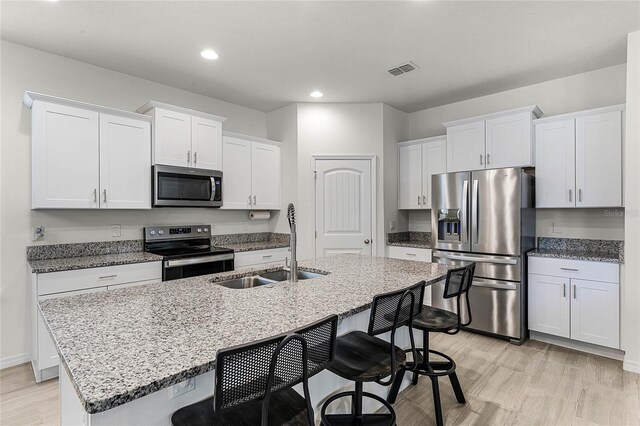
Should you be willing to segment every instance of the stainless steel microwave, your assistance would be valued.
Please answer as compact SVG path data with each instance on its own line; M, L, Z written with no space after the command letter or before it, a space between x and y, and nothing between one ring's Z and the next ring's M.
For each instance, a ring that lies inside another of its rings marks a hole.
M222 197L222 171L162 165L154 165L152 171L153 193L153 207L219 207L223 206Z

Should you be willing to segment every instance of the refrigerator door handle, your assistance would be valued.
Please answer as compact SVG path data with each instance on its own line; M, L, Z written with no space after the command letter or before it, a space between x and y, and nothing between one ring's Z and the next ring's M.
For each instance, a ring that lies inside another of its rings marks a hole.
M473 239L472 244L477 244L479 239L479 187L479 182L476 178L473 181L473 189L471 206L472 212L472 227Z
M516 283L510 283L502 281L487 280L480 278L474 278L472 283L472 287L484 287L497 289L504 290L516 290L517 288Z
M461 242L465 243L469 241L468 218L468 205L469 189L468 180L463 180L463 189L462 210L461 208L462 214L460 219L461 221L461 228L462 240Z

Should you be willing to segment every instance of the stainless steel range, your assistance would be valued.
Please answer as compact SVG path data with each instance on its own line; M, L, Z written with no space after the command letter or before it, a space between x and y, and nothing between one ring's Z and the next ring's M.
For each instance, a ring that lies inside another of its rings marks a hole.
M171 280L228 271L232 271L234 267L234 251L230 249L214 247L211 244L211 233L209 225L189 225L185 226L157 226L144 228L144 251L163 256L163 281Z
M497 169L432 175L432 204L431 215L434 262L456 266L471 262L476 262L475 276L469 296L471 306L472 322L468 329L509 338L514 343L522 343L526 338L526 252L534 247L535 237L534 178L523 169L517 168ZM442 298L443 288L441 284L432 286L432 302L434 306L455 310L450 301Z

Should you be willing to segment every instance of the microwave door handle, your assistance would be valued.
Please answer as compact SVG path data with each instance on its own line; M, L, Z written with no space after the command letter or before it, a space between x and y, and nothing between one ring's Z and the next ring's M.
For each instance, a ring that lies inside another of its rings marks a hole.
M211 176L210 178L211 184L211 196L210 201L215 201L216 195L216 186L215 177Z
M462 209L462 213L460 219L462 223L462 242L464 243L468 242L468 236L469 238L468 229L468 205L469 189L468 180L463 180L463 190Z

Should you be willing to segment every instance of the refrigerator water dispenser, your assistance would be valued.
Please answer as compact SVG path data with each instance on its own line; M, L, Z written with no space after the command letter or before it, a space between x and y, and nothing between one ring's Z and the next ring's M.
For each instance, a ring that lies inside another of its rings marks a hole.
M460 232L461 228L460 215L460 209L439 209L438 216L438 233L437 237L439 241L460 241Z

